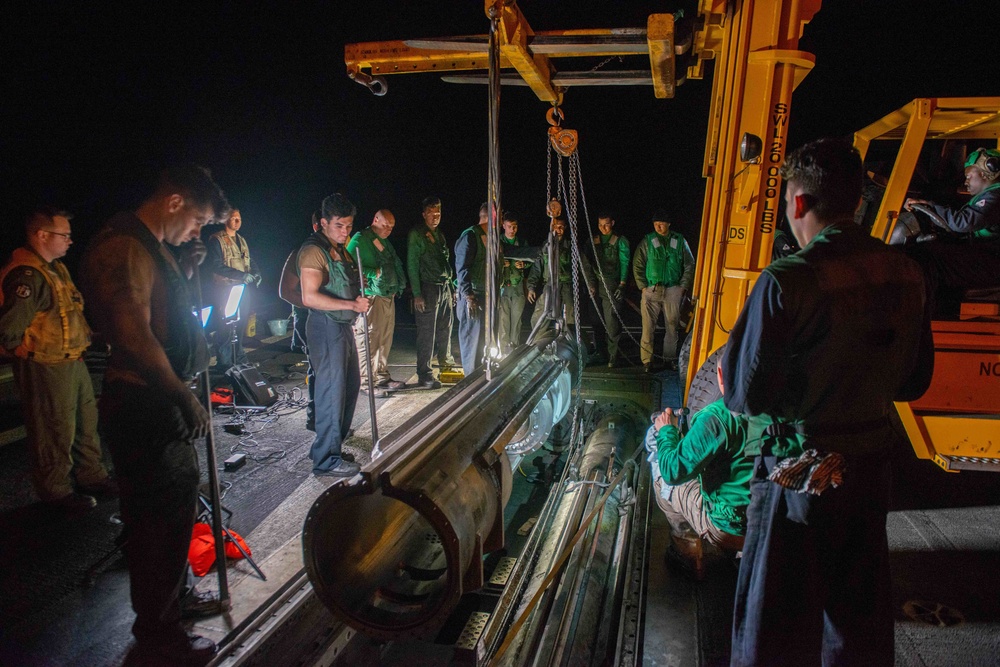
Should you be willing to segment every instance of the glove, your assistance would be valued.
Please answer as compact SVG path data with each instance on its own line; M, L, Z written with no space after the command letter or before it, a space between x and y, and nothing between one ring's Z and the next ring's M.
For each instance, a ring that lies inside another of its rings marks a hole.
M623 297L624 291L623 287L619 286L613 293L613 299L616 301L621 301Z
M243 277L242 282L248 285L252 284L255 280L255 276L250 273L245 273Z

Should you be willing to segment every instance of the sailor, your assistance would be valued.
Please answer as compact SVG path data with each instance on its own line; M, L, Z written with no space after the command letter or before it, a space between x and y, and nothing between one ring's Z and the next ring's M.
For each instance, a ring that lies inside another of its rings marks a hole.
M436 354L439 367L443 372L455 364L450 348L455 298L452 289L453 273L447 241L439 228L442 212L441 200L436 197L427 197L422 201L421 208L423 221L414 227L408 234L407 274L414 297L414 305L417 334L417 374L419 384L426 388L440 388L440 383L431 372L431 356Z
M501 354L508 354L520 344L521 322L526 302L524 279L527 265L525 261L505 258L503 261L500 279L500 295L498 301L498 337ZM516 248L521 248L526 245L522 238L517 236L519 225L517 213L508 210L503 212L502 221L503 234L500 236L501 248L508 252Z
M555 216L551 218L550 227L551 232L541 251L538 261L531 265L526 280L528 302L536 305L530 321L533 331L538 321L549 308L550 299L554 298L552 290L558 288L561 305L566 314L567 325L575 326L575 314L572 267L573 263L573 248L570 241L566 236L566 220L561 217L561 207L553 208L550 202L550 210L556 211ZM558 247L559 262L556 287L549 285L549 249L554 242ZM583 271L579 279L582 284L594 285L589 262L585 255L579 255ZM550 327L543 324L538 335L544 336ZM544 298L540 303L536 303L540 294ZM562 316L561 312L552 314L557 317Z
M678 559L699 579L704 575L707 553L713 548L719 552L734 555L743 548L746 529L746 512L750 499L750 482L753 462L743 454L747 439L747 417L728 411L721 398L703 407L692 419L690 429L682 437L679 427L679 416L669 408L656 416L647 436L646 445L653 455L654 499L667 518L671 531L671 543L668 554ZM721 363L716 368L720 391L724 390Z
M375 388L399 389L405 386L405 382L392 379L388 367L388 360L392 345L395 326L395 299L405 290L406 278L402 263L388 238L395 226L395 216L387 209L381 209L375 215L370 227L353 235L346 249L354 258L359 251L365 282L365 292L370 304L367 314L368 332L368 348L375 380L373 384ZM359 354L362 389L367 389L369 384L368 371L368 362L365 356L365 341L364 318L359 318L355 323L356 346Z
M109 341L110 353L99 408L102 431L111 452L120 485L125 555L129 566L132 605L136 615L132 630L136 640L125 665L168 664L203 665L210 661L216 650L214 642L186 633L180 622L183 610L180 592L187 572L187 555L195 519L200 477L194 441L206 435L211 425L210 415L188 386L195 375L207 369L209 355L201 324L196 315L194 268L205 258L205 246L200 240L200 229L218 216L228 215L227 201L207 170L192 164L163 170L154 189L135 212L121 212L111 218L86 250L82 274L96 329ZM179 261L167 246L184 246ZM194 603L204 599L196 592L191 592Z
M624 294L631 255L630 245L627 238L614 232L615 218L610 211L599 211L598 216L598 226L599 234L593 237L595 260L596 281L598 288L596 295L597 306L603 319L603 325L594 324L597 361L606 361L609 368L618 366L619 344L621 333L621 315L624 302Z
M314 476L350 477L360 472L360 465L342 457L342 444L349 434L360 387L360 370L353 328L357 314L367 311L370 306L370 299L360 294L356 263L346 249L356 212L355 206L342 194L336 192L323 200L319 232L312 235L301 247L297 260L303 306L310 309L307 325L308 354L315 378L315 435L311 449Z
M907 253L920 263L924 271L927 289L932 302L942 301L943 311L953 310L960 298L962 290L1000 287L1000 150L981 148L970 154L965 164L965 188L973 196L963 207L954 209L921 199L907 198L903 207L909 211L916 204L926 205L935 215L931 218L935 225L964 237L957 239L940 239L906 246Z
M643 238L636 247L632 265L633 274L636 284L642 292L641 303L642 330L640 356L645 373L653 370L654 342L653 337L661 312L664 318L665 330L663 345L663 356L668 367L677 370L678 328L683 297L692 289L694 274L694 258L686 241L680 233L672 231L670 217L663 211L654 212L652 223L654 231Z
M205 262L211 276L215 298L215 312L222 315L231 286L242 284L260 286L262 278L256 263L251 256L246 240L239 232L242 226L242 219L239 209L233 209L223 228L210 236L206 244L208 254ZM217 367L223 372L234 365L247 363L247 358L242 346L242 337L237 329L237 322L216 329L214 341L216 350ZM248 300L244 297L241 310L246 311Z
M27 433L32 484L39 498L50 507L69 513L87 511L96 505L95 497L117 496L117 485L110 479L101 459L101 445L97 430L97 409L91 377L81 357L91 342L91 332L83 313L83 300L61 259L72 245L69 213L50 207L40 207L27 216L25 227L27 239L24 246L14 250L10 262L0 270L0 344L5 352L13 355L12 366L20 392L22 412ZM75 492L70 475L74 465L79 493Z
M489 210L487 202L480 206L478 223L463 231L455 245L455 254L457 285L457 297L456 310L459 323L459 339L463 370L466 376L482 364L485 340L484 311L486 304L487 254L487 227L489 223Z
M917 399L928 386L933 365L933 349L920 268L899 251L871 237L852 220L861 195L863 173L860 155L847 141L827 139L809 143L790 154L781 168L790 227L802 250L764 268L730 334L723 361L726 408L750 417L747 456L755 456L745 542L736 592L731 665L893 665L893 618L886 525L890 483L889 451L897 436L888 417L893 402Z

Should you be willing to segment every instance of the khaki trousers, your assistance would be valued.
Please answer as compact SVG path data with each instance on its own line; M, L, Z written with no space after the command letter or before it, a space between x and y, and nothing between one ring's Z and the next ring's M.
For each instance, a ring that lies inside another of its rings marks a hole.
M92 381L86 366L82 360L71 361L55 364L43 364L19 358L13 362L14 374L19 386L23 414L29 446L32 484L41 501L57 500L74 491L70 475L75 463L77 483L90 486L107 478L108 474L101 460L101 445L97 430L97 410Z
M665 322L665 331L662 356L668 361L676 361L678 352L677 348L678 338L677 331L680 314L680 307L685 288L678 286L669 287L662 285L642 289L641 306L642 329L640 357L643 365L651 363L654 353L654 345L653 336L662 312Z
M738 551L742 549L744 541L743 537L730 534L717 528L711 521L704 507L699 480L696 479L672 488L669 501L661 496L663 481L658 477L654 483L654 496L658 506L666 517L674 534L681 535L691 530L698 534L701 538L721 549L733 551Z
M369 339L368 343L372 361L372 369L376 379L376 383L388 381L392 379L388 369L388 360L392 344L395 321L395 301L394 297L374 296L370 297L370 304L367 314ZM360 364L361 382L363 386L368 384L368 370L364 338L364 319L358 316L354 325L355 338Z

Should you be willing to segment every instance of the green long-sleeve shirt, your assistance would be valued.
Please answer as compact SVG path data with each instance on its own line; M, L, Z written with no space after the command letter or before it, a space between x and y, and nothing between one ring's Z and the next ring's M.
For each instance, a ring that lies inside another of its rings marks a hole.
M365 279L365 296L390 297L402 293L406 285L406 276L401 261L389 240L379 238L371 227L370 227L355 234L347 245L347 249L353 258L359 250Z
M753 461L742 454L747 440L747 420L745 416L732 414L720 399L705 407L692 418L690 430L682 439L676 427L669 425L660 428L657 434L657 455L660 472L665 483L676 486L698 477L706 511L713 524L721 530L734 535L744 535L746 528L746 509L750 501L749 483L752 475Z
M426 225L421 223L410 231L408 237L407 264L407 276L415 294L419 294L421 282L441 285L451 283L454 276L450 263L450 254L446 240L439 228L432 231Z

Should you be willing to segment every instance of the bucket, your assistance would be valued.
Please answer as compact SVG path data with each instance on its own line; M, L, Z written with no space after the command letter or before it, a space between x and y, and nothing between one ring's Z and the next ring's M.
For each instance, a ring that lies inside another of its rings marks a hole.
M274 319L267 322L270 331L273 336L283 336L287 334L288 324L288 319Z

